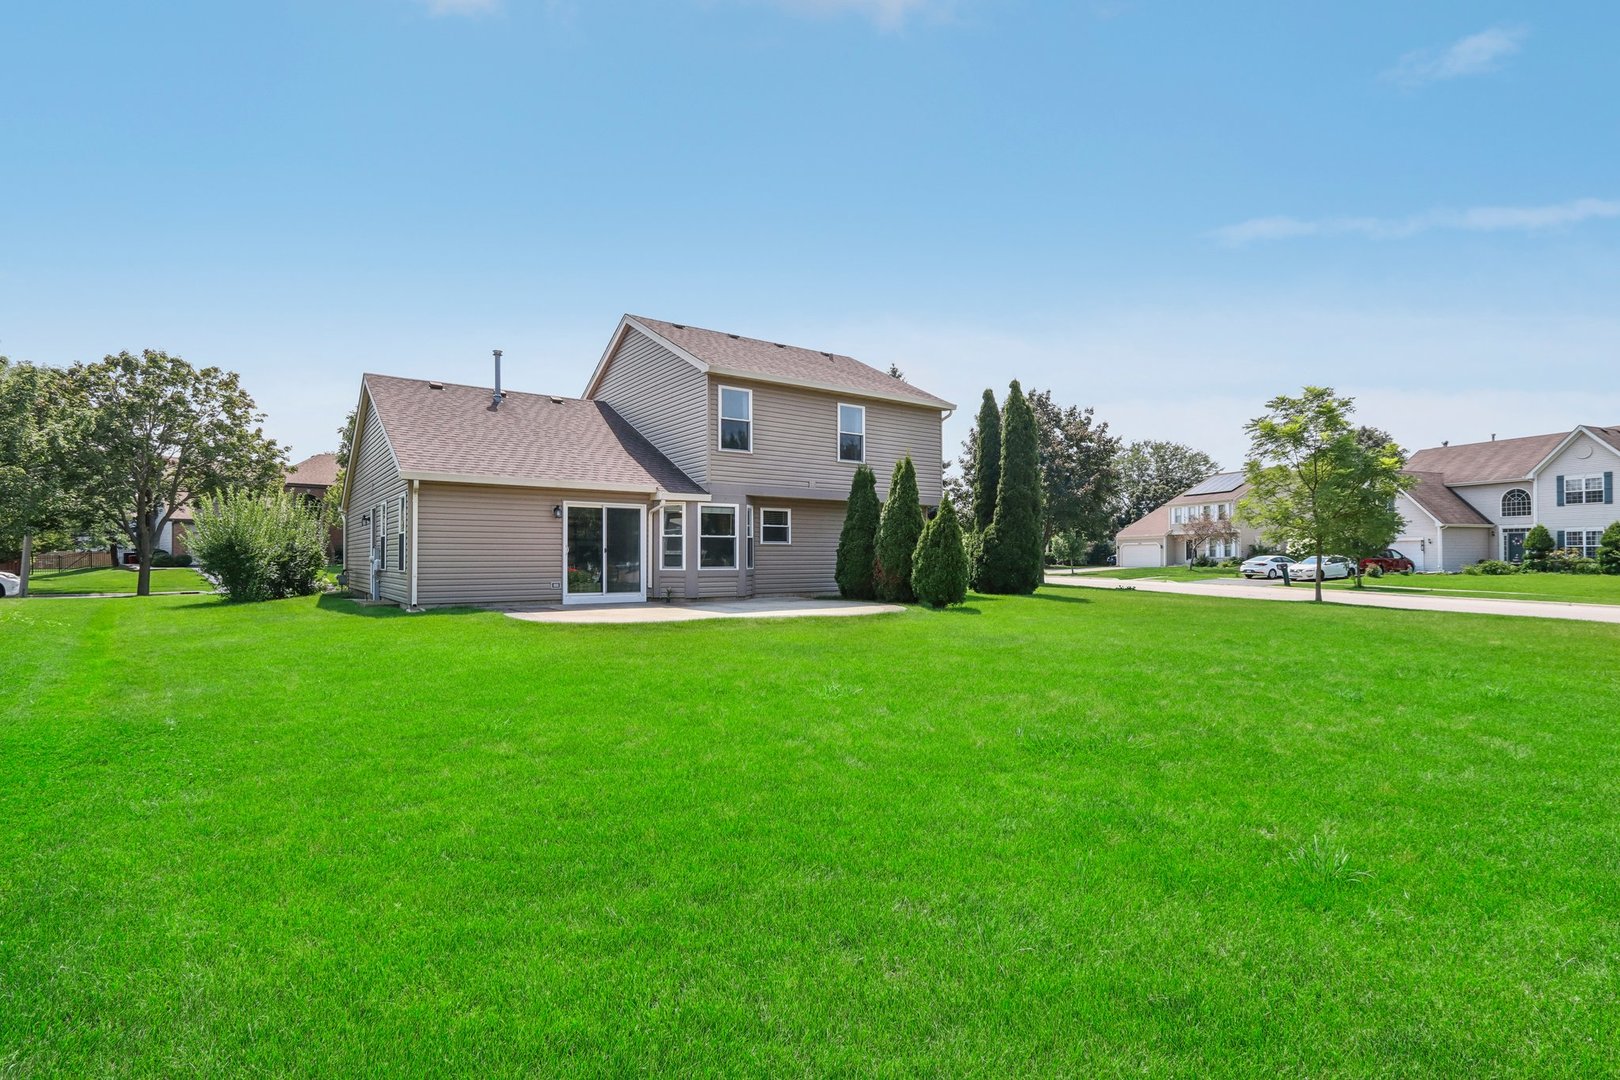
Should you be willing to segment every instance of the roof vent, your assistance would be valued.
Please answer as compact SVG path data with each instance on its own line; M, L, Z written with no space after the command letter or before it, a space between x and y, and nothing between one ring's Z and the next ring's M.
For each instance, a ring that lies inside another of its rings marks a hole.
M773 343L777 348L782 349L786 346L781 343Z
M687 326L684 324L671 324L674 328L682 330L687 329Z
M829 360L833 360L833 355L829 352L823 352L822 355Z
M550 401L554 404L560 405L563 404L564 398L557 396L551 396Z
M430 381L427 386L433 390L443 390L444 386L443 382Z
M728 334L728 338L729 337L734 340L740 340L740 335L736 334Z

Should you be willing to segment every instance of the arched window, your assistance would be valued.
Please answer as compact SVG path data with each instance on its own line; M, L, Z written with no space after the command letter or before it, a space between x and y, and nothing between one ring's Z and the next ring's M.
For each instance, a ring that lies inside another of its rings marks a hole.
M1522 489L1515 488L1506 492L1502 498L1502 504L1501 513L1504 518L1515 517L1527 517L1532 515L1532 504L1530 494Z

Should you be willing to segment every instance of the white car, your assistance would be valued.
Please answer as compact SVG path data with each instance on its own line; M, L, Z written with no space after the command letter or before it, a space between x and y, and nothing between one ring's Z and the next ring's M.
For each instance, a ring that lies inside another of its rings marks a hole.
M16 596L20 592L21 582L17 575L0 571L0 598Z
M1292 565L1289 569L1290 581L1312 581L1319 577L1323 580L1354 577L1355 573L1354 564L1347 558L1340 556L1323 556L1319 572L1316 556L1310 556Z
M1291 567L1295 561L1288 556L1272 554L1253 557L1242 563L1240 567L1240 574L1246 578L1263 578L1274 579L1282 577L1283 567Z

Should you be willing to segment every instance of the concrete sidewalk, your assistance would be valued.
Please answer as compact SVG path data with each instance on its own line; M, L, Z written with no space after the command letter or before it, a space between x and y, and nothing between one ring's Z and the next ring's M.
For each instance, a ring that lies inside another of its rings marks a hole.
M1347 605L1425 611L1479 614L1620 624L1620 605L1611 605L1428 596L1405 596L1340 589L1323 591L1324 602ZM1263 601L1308 602L1314 598L1314 588L1310 585L1256 587L1252 584L1186 583L1048 574L1045 584L1106 589L1132 588L1136 591Z
M554 604L507 611L508 617L529 622L575 624L637 624L694 621L712 619L746 619L861 616L901 612L905 610L901 605L835 600L821 600L790 597L777 597L670 604L658 602L569 606Z

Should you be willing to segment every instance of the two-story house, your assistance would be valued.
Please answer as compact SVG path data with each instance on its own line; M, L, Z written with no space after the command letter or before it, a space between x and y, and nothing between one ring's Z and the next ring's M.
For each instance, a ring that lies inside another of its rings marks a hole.
M1416 485L1396 499L1407 525L1395 545L1422 570L1453 572L1484 559L1521 560L1526 533L1537 524L1547 527L1557 545L1594 555L1603 529L1620 517L1614 502L1614 475L1620 468L1620 427L1581 425L1571 431L1425 449L1411 455L1405 470L1418 479Z
M1118 567L1158 567L1188 564L1200 556L1220 559L1246 556L1259 542L1258 532L1251 526L1237 520L1236 506L1248 489L1241 471L1213 475L1122 529L1115 537ZM1199 520L1227 523L1225 530L1189 528Z
M623 317L580 397L574 398L369 374L363 377L344 492L344 547L351 588L407 606L548 602L583 603L833 592L836 550L853 473L862 463L874 469L882 499L896 461L910 454L924 505L937 505L942 496L942 422L954 405L850 357L639 317Z

